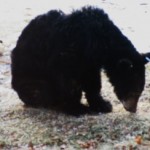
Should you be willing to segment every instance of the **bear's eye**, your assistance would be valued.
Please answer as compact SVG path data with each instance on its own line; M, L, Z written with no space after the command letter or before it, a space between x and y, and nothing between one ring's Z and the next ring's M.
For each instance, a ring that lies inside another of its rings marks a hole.
M121 59L121 60L120 59L117 66L118 69L124 72L124 71L132 70L133 69L133 65L131 61L127 59ZM123 71L123 70L125 70Z

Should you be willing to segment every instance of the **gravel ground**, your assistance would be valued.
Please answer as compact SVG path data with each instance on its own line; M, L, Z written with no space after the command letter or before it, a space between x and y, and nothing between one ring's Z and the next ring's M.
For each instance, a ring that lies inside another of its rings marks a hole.
M150 21L146 18L150 18L150 3L145 0L134 0L130 1L116 0L94 0L96 1L83 0L80 2L73 0L68 0L62 1L56 0L53 2L46 0L39 0L38 2L34 0L0 0L0 12L1 16L0 23L0 149L10 149L14 150L19 149L29 150L37 149L35 150L48 149L60 149L64 150L77 149L96 150L94 149L105 150L130 150L134 149L139 150L150 150L150 116L149 118L150 110L150 63L146 67L146 85L138 105L138 109L136 114L131 114L125 111L113 92L113 88L109 83L106 76L103 73L103 85L102 92L103 96L110 100L115 108L111 114L87 115L77 118L68 116L49 110L28 108L24 107L16 94L11 88L10 81L11 83L10 64L10 53L15 44L18 37L22 30L31 19L32 18L37 15L43 13L52 8L58 8L62 9L66 12L70 11L74 8L78 8L86 4L91 4L95 6L98 6L106 10L114 21L119 27L129 38L140 52L147 52L150 48L150 29L149 31ZM83 96L83 101L84 100L84 93Z

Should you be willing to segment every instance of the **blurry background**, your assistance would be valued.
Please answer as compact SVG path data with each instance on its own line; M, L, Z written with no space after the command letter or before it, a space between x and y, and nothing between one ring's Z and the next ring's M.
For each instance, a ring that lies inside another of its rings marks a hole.
M10 49L15 46L14 45L20 33L25 26L31 19L39 14L44 13L51 9L60 9L67 13L71 12L73 9L77 9L83 6L88 5L92 5L97 7L102 8L108 13L110 17L114 22L132 42L134 44L138 51L143 52L150 51L150 2L147 0L91 0L0 0L0 40L5 44L6 48Z

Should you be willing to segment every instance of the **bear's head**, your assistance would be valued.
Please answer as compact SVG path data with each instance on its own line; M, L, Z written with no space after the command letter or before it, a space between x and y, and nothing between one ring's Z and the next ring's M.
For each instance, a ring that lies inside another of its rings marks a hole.
M122 103L125 109L130 112L136 112L138 100L144 88L145 82L145 64L150 61L150 53L145 53L147 54L140 54L139 57L134 58L136 59L122 58L119 60L118 60L112 72L112 69L111 72L111 77L109 73L109 76L110 80L114 87L114 90L118 98Z

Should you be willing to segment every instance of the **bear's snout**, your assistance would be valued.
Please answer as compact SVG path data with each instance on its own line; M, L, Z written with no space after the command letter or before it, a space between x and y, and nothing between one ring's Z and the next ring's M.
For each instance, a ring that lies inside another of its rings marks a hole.
M138 100L136 99L131 98L131 99L126 100L122 101L122 103L125 109L130 112L133 113L135 113L137 109L137 104Z

